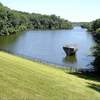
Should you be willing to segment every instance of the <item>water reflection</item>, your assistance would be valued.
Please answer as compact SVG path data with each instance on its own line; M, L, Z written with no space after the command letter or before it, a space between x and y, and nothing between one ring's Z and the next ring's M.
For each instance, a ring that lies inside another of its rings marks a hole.
M71 55L73 56L65 56L63 59L64 64L65 63L69 63L73 64L77 63L77 60L76 55Z
M18 33L17 34L8 36L0 36L0 48L7 47L7 46L12 44L16 42L17 42L18 38L23 34Z

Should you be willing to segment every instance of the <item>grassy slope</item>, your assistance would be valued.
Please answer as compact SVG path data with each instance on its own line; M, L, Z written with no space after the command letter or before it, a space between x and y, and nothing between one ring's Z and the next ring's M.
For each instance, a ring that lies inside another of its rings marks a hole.
M49 67L49 66L34 62L23 59L19 57L16 57L6 53L2 52L0 52L0 100L100 100L100 92L94 90L88 87L90 83L91 84L99 84L100 86L100 82L97 82L83 79L76 77L78 76L71 75L67 73L60 69Z

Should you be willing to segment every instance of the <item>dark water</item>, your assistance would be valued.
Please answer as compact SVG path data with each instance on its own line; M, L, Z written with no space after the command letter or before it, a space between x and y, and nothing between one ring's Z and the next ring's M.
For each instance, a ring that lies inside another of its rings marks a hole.
M14 54L23 56L27 58L36 59L42 60L42 61L54 64L66 66L76 68L84 68L86 69L91 68L90 63L94 59L91 55L91 47L94 46L95 43L90 33L89 34L86 30L79 27L75 27L74 29L70 30L55 30L49 31L51 30L43 31L32 31L24 32L20 34L10 36L0 37L0 49L10 52ZM78 52L77 50L76 56L70 57L65 57L65 53L62 48L64 44L75 44L78 48Z

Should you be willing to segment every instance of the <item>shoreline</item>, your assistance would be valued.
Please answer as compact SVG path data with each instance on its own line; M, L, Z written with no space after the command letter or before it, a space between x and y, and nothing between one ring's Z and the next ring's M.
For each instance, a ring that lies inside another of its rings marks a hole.
M75 68L62 65L58 64L56 64L43 60L35 58L30 58L30 57L18 54L15 54L5 50L0 50L0 52L3 52L9 54L13 56L20 57L20 58L28 60L34 62L44 65L45 65L55 68L63 70L66 70L70 72L81 72L79 71L86 72L92 72L95 70L91 69L79 68Z

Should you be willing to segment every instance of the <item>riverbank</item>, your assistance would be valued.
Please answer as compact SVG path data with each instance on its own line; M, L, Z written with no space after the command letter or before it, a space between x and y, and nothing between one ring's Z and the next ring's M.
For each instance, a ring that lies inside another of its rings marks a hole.
M94 81L96 80L91 80L77 77L77 76L69 74L63 70L56 68L50 67L49 65L45 65L40 63L34 62L18 57L8 54L9 53L0 52L0 99L3 100L14 100L12 99L17 100L40 100L38 99L45 100L85 100L100 100L100 93L99 95L100 89L100 82Z

